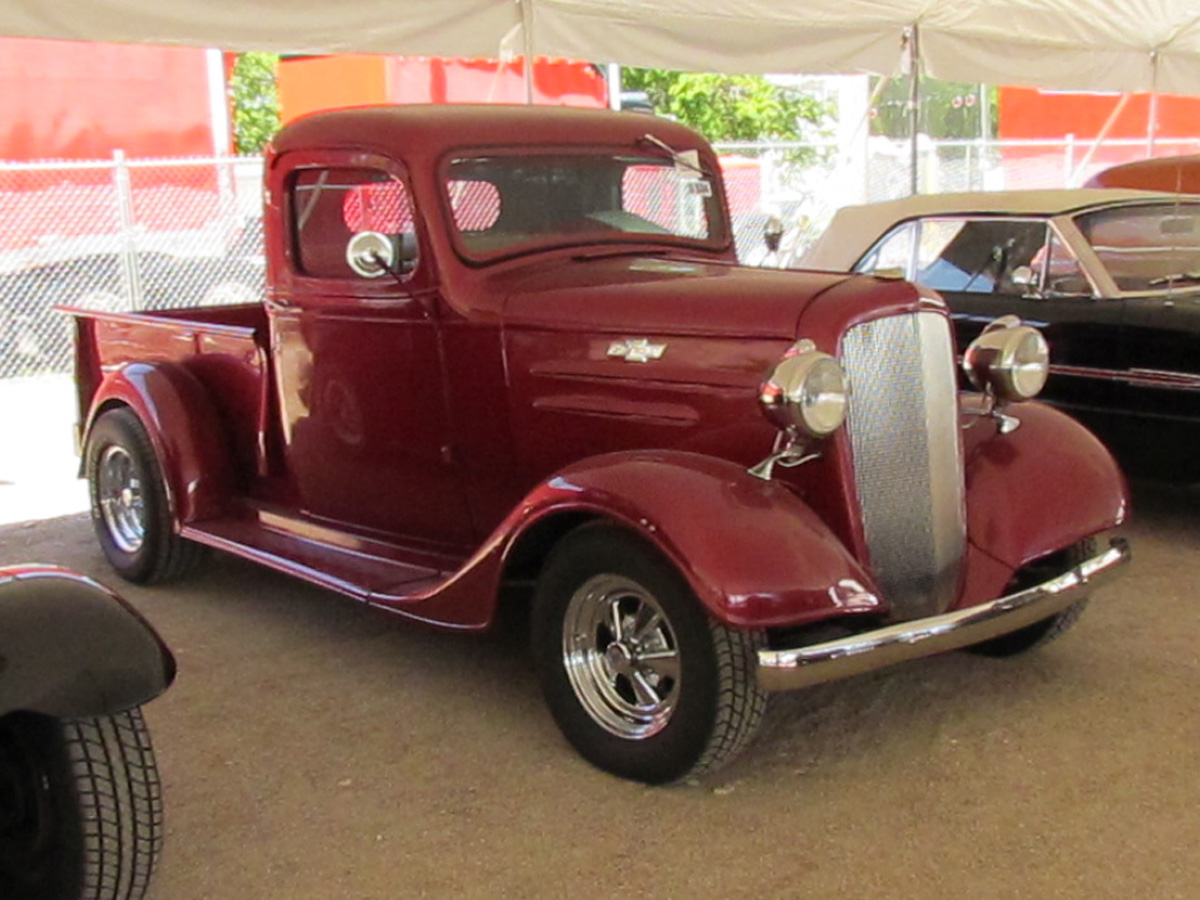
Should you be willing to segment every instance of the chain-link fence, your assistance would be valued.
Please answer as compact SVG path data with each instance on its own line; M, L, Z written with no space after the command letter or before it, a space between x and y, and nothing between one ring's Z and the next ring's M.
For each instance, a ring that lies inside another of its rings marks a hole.
M744 143L719 145L740 259L755 264L772 264L776 258L794 259L822 232L837 209L850 204L870 203L907 196L914 188L920 193L1078 187L1096 172L1118 163L1146 157L1146 141L1113 140L1098 148L1090 142L1070 140L930 140L922 136L917 143L915 172L912 142L875 137L852 148L826 143ZM1155 149L1157 155L1200 154L1200 139L1160 139ZM783 248L778 257L768 253L763 239L765 225L771 217L778 217L784 225Z
M0 378L70 370L71 362L70 319L52 311L55 304L121 310L254 301L262 295L264 264L261 230L261 159L255 158L160 160L126 160L118 152L111 161L0 164L0 201L6 214L0 221ZM762 237L769 218L777 217L785 224L783 257L791 258L817 237L840 206L908 195L914 179L911 143L874 138L852 149L829 143L719 144L740 259L751 264L773 264L778 257L768 254ZM1097 152L1089 143L1068 141L921 141L917 145L916 183L921 192L1074 186L1102 167L1146 155L1145 142L1110 142ZM1199 140L1160 142L1159 154L1200 153Z
M0 203L6 214L0 220L0 378L70 370L71 330L69 318L53 310L56 304L117 311L253 301L262 295L264 263L261 232L261 159L255 158L160 160L127 160L118 152L111 161L0 164Z

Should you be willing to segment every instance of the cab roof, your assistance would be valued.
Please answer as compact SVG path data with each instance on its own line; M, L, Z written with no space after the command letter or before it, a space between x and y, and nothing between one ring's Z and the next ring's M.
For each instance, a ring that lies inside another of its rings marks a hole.
M297 150L360 149L386 154L397 153L435 158L448 149L461 147L582 146L635 146L648 134L675 149L702 149L708 152L705 140L697 133L672 121L643 113L625 113L608 110L501 104L414 104L364 106L314 113L290 122L271 143L275 155ZM665 153L646 142L640 146L654 155Z

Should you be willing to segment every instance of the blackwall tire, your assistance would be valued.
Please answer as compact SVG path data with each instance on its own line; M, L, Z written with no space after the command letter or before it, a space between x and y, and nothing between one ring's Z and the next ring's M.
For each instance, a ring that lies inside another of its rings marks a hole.
M91 429L85 451L85 464L93 526L104 554L116 572L128 581L147 584L177 579L192 571L203 557L205 548L176 535L165 482L149 437L137 416L126 407L103 413Z
M0 719L0 895L8 900L142 900L161 851L163 828L161 787L151 743L139 709L134 709L113 715L88 719L62 720L29 713L15 713Z
M1089 598L1085 596L1058 613L1023 628L971 646L965 649L977 654L997 658L1016 656L1044 646L1065 634L1079 619L1088 605ZM1052 576L1065 573L1069 568L1095 554L1095 540L1087 539L1071 547L1063 556L1063 563L1051 569L1038 569L1034 581L1044 580Z
M734 757L758 731L767 699L756 683L755 655L763 640L762 633L729 628L712 620L675 568L630 531L597 523L572 532L555 548L539 578L535 592L532 629L533 654L544 696L560 730L577 751L596 766L618 776L652 784L667 783L713 771Z

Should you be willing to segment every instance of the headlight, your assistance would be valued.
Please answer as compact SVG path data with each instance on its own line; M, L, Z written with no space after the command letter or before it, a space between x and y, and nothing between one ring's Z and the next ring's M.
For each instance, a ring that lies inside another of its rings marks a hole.
M971 382L978 390L987 392L1003 403L1030 399L1038 394L1045 385L1049 371L1049 350L1046 340L1038 329L1021 324L1015 316L1005 316L992 323L969 346L964 354L963 367Z
M760 402L768 419L779 428L786 431L799 431L813 437L825 437L838 429L844 422L848 403L849 387L842 367L833 356L817 351L811 341L803 341L796 345L794 353L787 356L775 366L760 388Z

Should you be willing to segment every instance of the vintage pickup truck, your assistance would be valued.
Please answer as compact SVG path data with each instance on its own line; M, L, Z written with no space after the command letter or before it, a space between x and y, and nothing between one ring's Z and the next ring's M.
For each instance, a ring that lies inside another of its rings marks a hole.
M97 536L110 563L124 578L147 583L183 574L206 546L233 553L413 619L452 629L487 629L502 597L531 604L532 653L547 702L564 735L596 766L655 784L710 770L733 756L757 730L769 691L797 688L958 647L1010 655L1055 637L1077 618L1087 591L1128 557L1124 542L1107 534L1127 517L1125 482L1103 446L1070 418L1030 400L1045 382L1047 347L1037 330L1002 319L970 348L964 364L976 390L960 393L947 308L935 294L899 280L738 267L717 159L701 137L680 125L645 115L544 107L369 107L318 114L293 122L275 139L266 164L267 296L261 305L129 313L78 312L77 360L83 454Z

